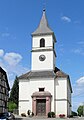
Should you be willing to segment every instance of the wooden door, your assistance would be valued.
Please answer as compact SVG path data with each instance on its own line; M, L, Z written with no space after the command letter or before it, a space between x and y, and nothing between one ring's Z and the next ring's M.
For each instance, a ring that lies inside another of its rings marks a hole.
M46 99L38 99L37 102L37 115L46 115Z

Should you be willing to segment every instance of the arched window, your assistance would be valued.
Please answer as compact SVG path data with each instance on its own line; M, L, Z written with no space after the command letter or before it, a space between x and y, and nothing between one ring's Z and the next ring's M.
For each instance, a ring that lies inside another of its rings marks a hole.
M43 38L41 39L40 40L40 47L45 47L45 39Z

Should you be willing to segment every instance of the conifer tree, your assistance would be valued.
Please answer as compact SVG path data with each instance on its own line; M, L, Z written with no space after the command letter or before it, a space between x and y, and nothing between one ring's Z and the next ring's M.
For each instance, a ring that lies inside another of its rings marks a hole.
M17 76L16 76L12 89L11 89L9 101L10 101L14 102L17 106L18 108L18 103L19 91L19 82Z

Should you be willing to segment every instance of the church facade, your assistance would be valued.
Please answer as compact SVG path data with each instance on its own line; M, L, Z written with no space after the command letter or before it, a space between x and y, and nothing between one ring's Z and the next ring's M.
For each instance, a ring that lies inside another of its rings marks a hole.
M31 53L32 57L31 62L31 71L18 77L19 79L19 115L21 115L21 113L26 113L27 115L27 111L30 110L34 113L35 116L42 115L46 115L47 117L48 112L52 111L55 112L55 113L57 117L61 114L65 114L66 117L70 115L71 115L71 97L72 89L69 76L58 68L57 68L55 64L56 62L56 55L55 48L56 38L54 33L49 26L48 23L45 10L43 10L43 14L39 25L36 30L32 33L32 49Z

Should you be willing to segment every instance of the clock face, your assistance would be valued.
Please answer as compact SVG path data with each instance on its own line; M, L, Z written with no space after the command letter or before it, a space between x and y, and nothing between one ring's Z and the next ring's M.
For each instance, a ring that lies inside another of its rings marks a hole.
M39 58L40 61L44 61L46 59L45 55L40 55Z

